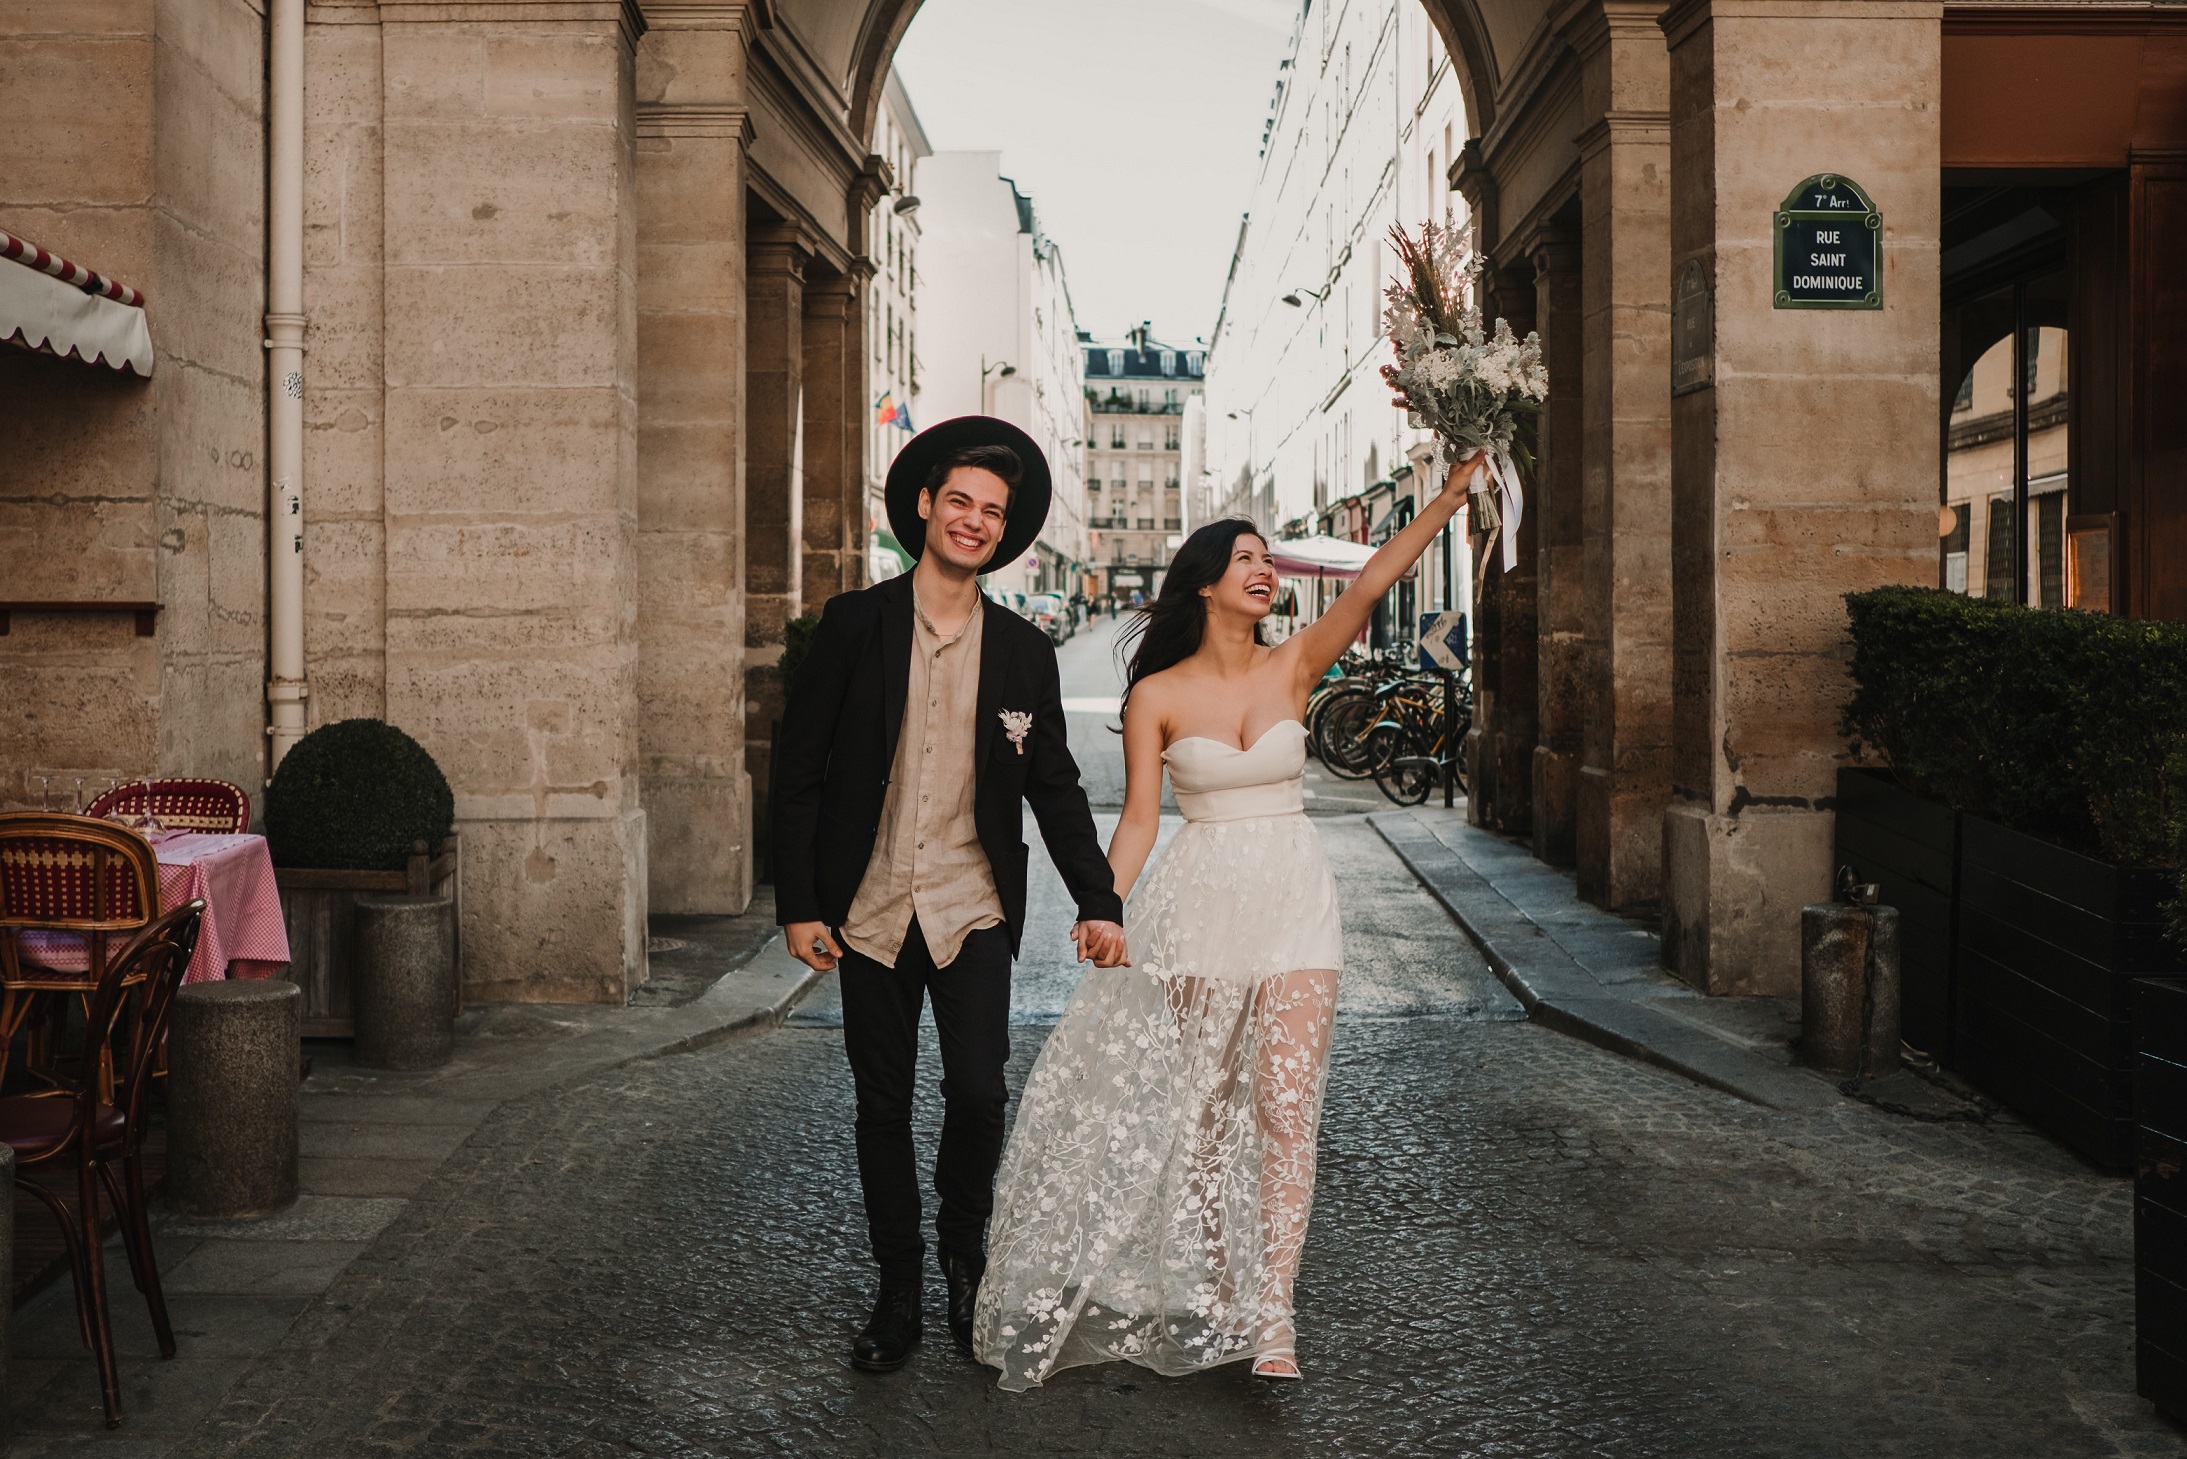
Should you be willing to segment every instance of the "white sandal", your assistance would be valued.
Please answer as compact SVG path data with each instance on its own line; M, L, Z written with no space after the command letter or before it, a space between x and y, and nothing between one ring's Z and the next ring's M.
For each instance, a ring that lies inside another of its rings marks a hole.
M1258 1356L1252 1362L1251 1371L1254 1376L1273 1381L1299 1381L1303 1379L1303 1374L1293 1355L1287 1352L1275 1352ZM1284 1365L1287 1371L1276 1365Z

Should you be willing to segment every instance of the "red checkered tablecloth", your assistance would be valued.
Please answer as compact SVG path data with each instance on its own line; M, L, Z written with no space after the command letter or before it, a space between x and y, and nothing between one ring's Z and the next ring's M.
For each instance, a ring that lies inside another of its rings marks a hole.
M226 977L268 977L291 960L285 925L266 841L259 835L186 832L162 838L155 846L162 912L198 897L207 903L194 955L184 977L187 984ZM84 941L75 935L31 931L22 934L20 948L28 960L61 972L87 972L90 963Z

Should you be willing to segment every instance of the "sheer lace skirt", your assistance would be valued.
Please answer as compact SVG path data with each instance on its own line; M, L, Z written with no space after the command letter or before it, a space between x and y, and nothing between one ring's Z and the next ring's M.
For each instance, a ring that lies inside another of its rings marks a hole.
M1127 1358L1170 1376L1293 1348L1293 1288L1310 1212L1319 1119L1342 950L1331 887L1313 828L1301 816L1272 821L1187 824L1133 901L1126 928L1136 966L1088 973L1045 1046L1028 1081L1000 1172L987 1269L975 1320L975 1350L1011 1390L1033 1386L1060 1368ZM1324 965L1269 967L1305 955ZM1325 914L1325 924L1309 927L1299 910Z

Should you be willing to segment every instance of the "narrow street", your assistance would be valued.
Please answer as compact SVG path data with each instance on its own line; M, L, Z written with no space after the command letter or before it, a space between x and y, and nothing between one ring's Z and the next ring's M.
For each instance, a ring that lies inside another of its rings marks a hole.
M1848 1101L1816 1114L1775 1113L1529 1024L1469 943L1362 818L1338 815L1320 822L1346 907L1348 949L1314 1223L1300 1289L1304 1384L1271 1388L1237 1367L1180 1381L1121 1365L1069 1371L1029 1395L1008 1395L948 1342L930 1289L927 1342L900 1374L864 1376L844 1359L871 1292L851 1143L851 1097L832 987L824 981L784 1025L683 1056L648 1059L503 1104L175 1452L193 1455L1283 1455L1732 1456L2180 1454L2183 1445L2132 1393L2128 1192L2020 1126L1918 1124ZM1014 1090L1073 985L1061 885L1044 873L1015 992ZM1101 635L1068 648L1066 693L1093 698ZM1116 779L1093 714L1073 716L1095 784ZM930 1086L920 1106L922 1148L931 1152L940 1102Z

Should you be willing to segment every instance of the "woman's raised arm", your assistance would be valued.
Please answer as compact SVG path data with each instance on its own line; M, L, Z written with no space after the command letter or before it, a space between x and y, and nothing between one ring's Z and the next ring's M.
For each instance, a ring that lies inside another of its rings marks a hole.
M1318 680L1340 657L1366 627L1379 600L1417 561L1464 500L1474 470L1486 461L1487 452L1477 452L1452 466L1439 493L1368 560L1357 579L1345 589L1322 616L1291 637L1284 646L1297 645L1297 672L1302 685Z

